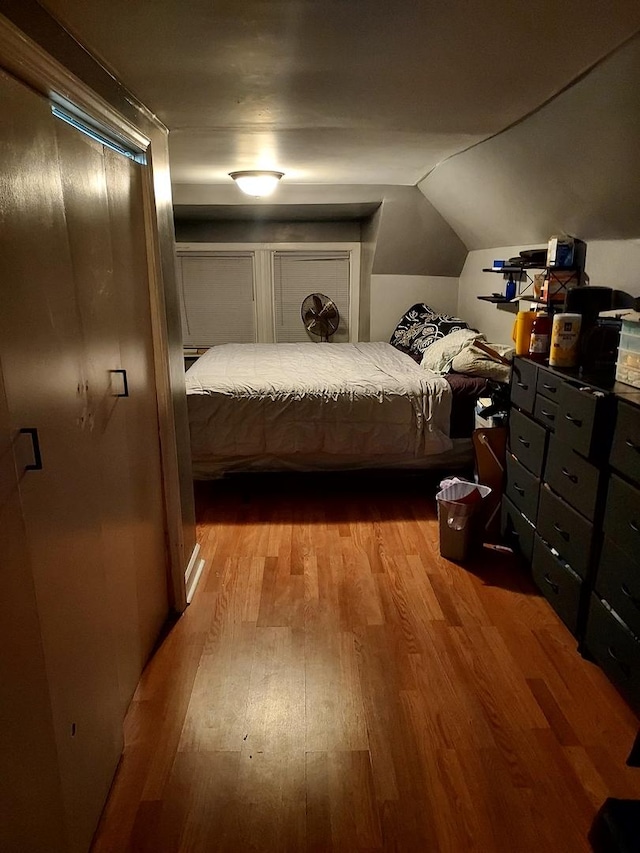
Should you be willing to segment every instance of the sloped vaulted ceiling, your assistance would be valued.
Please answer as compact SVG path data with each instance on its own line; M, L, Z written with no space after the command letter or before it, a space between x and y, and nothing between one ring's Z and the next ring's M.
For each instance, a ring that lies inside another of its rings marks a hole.
M545 242L550 234L563 231L588 240L640 238L640 37L635 37L573 86L516 126L437 167L420 185L420 189L458 233L469 249Z

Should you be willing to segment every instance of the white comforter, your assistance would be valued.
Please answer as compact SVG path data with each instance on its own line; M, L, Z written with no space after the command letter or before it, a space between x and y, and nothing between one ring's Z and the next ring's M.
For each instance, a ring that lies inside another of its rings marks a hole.
M187 371L186 382L194 476L209 477L237 467L298 467L306 469L358 464L376 466L420 459L449 450L452 444L448 437L451 393L447 382L386 343L329 344L297 343L289 344L229 344L212 348Z

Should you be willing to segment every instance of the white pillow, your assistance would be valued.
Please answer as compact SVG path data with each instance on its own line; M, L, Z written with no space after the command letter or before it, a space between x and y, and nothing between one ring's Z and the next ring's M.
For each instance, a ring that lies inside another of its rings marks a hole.
M473 342L469 342L452 360L450 369L459 373L486 378L500 382L509 382L511 367L503 364L491 358L487 353L473 346ZM502 344L489 343L488 345L499 354L509 359L513 358L513 348Z
M432 370L437 373L445 373L450 370L453 359L467 346L475 340L484 340L484 336L475 331L468 329L459 329L437 340L426 349L420 364L423 368Z

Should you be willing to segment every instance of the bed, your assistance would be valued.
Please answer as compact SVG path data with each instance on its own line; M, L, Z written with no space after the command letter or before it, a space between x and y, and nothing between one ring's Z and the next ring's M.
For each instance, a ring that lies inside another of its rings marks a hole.
M451 380L425 369L406 354L386 342L348 344L293 343L289 344L226 344L209 349L185 374L194 479L212 479L234 471L269 470L326 470L368 468L431 468L459 466L471 460L470 428L458 426L450 427L456 398L465 408L465 422L469 427L469 404L480 393L477 378L461 377L454 392Z

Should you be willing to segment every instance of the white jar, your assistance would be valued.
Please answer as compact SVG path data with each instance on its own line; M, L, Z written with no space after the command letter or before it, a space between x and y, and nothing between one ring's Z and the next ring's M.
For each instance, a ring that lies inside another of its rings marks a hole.
M581 314L559 313L553 317L549 362L549 366L560 367L575 367L578 359L578 341L582 318Z

